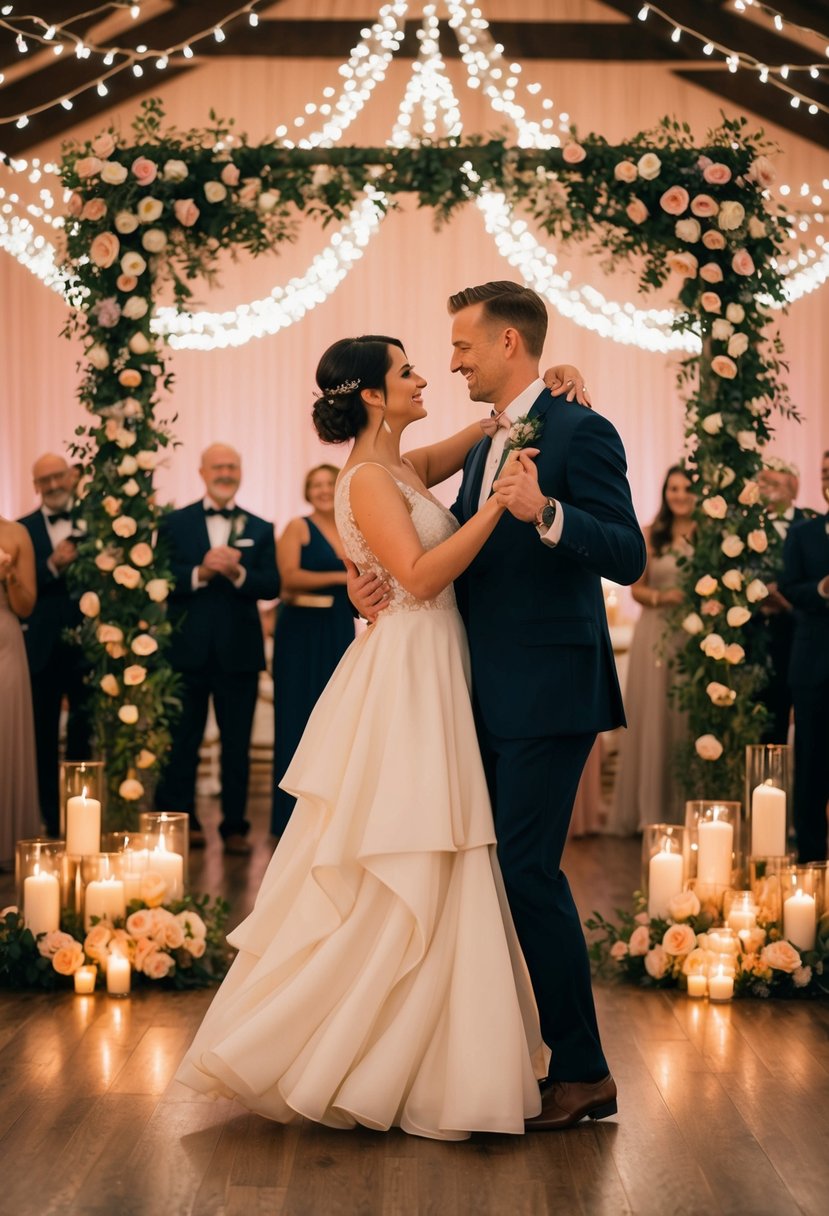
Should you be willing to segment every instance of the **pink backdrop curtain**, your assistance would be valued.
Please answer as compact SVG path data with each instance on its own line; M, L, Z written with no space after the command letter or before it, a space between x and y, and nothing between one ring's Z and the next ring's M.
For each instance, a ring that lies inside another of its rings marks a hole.
M413 447L463 425L480 407L470 407L463 382L450 376L446 297L460 287L489 278L517 278L517 274L500 256L473 206L437 233L430 213L418 212L409 198L385 222L352 272L329 299L290 328L237 349L176 353L171 360L177 383L166 413L179 413L175 428L181 443L159 474L160 499L182 505L199 494L198 457L203 446L218 439L233 443L244 456L243 504L282 526L302 508L304 470L320 460L341 460L345 452L318 443L310 423L314 368L323 349L338 337L362 331L400 334L419 370L428 378L428 419L410 434ZM82 415L75 398L77 347L59 336L65 317L65 304L9 256L2 253L3 349L0 378L4 441L0 444L0 513L14 517L32 508L31 463L43 451L61 451ZM574 362L584 370L596 406L618 426L627 448L636 505L643 522L655 513L663 471L682 451L682 421L672 358L603 340L552 311L545 359ZM524 64L523 80L537 80L582 132L597 131L616 142L652 124L665 112L683 116L699 140L720 120L718 99L649 64L592 64L533 61ZM256 141L302 112L306 101L320 101L323 86L337 84L337 61L227 59L209 62L184 78L158 84L171 125L204 126L211 106ZM801 466L801 503L819 505L819 454L829 446L829 373L825 337L829 330L829 284L794 304L780 325L791 367L790 388L806 420L799 426L780 420L773 451ZM331 232L306 219L296 244L258 260L226 265L218 290L196 285L199 304L216 310L267 295L272 287L304 272L314 254L329 243ZM396 63L348 134L349 143L382 143L388 138L412 62ZM829 177L829 155L810 143L771 129L783 150L777 162L780 179L796 185ZM561 258L578 283L589 283L611 297L650 306L665 301L637 298L634 274L605 277L597 254L581 251ZM460 63L448 64L468 133L500 130L502 122L466 84ZM113 119L127 137L137 104L114 110L101 109L100 120L76 129L79 136L92 135ZM601 4L575 0L556 6L555 19L614 18ZM371 17L373 5L331 1L316 7L335 16ZM510 14L505 0L483 6L490 19ZM293 0L278 7L279 16L302 16L302 5ZM522 17L549 15L549 5L522 5ZM59 154L59 139L33 150L44 159Z

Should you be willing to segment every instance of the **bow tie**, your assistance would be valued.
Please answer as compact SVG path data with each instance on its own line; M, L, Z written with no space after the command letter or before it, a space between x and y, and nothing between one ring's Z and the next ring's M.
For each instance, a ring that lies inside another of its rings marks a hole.
M493 410L490 417L480 421L480 426L485 435L491 438L495 436L499 428L509 429L512 425L512 420L508 417L504 411L498 412Z
M232 518L234 514L233 510L229 508L223 508L205 507L204 512L206 517L219 516L228 520Z
M67 511L62 511L49 514L46 516L48 523L53 523L57 521L71 521L71 514Z

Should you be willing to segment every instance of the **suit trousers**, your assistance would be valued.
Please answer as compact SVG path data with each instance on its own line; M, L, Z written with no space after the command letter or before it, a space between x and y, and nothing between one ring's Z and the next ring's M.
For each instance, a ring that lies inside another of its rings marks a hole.
M157 788L155 802L159 810L188 811L193 829L202 830L195 809L195 790L200 746L203 738L211 695L221 742L221 796L222 818L219 831L223 837L247 833L250 825L245 816L249 777L249 747L258 689L258 672L223 672L214 666L197 671L180 672L182 709L178 723L173 726L171 749L167 766Z
M573 736L508 739L495 737L479 724L479 735L494 814L498 857L519 942L526 960L539 1011L542 1035L551 1052L549 1079L590 1082L604 1078L609 1070L601 1045L593 1000L589 960L579 914L560 864L581 773L596 737L594 733Z
M829 680L815 685L792 685L795 722L794 746L795 754L794 823L797 838L798 856L800 863L827 860L827 802L829 798Z
M65 695L68 702L68 713L65 755L68 760L91 760L91 725L89 715L89 693L85 684L77 647L60 644L55 647L48 663L42 670L31 674L31 681L39 795L41 815L48 835L56 837L60 834L59 765L59 736L61 707Z

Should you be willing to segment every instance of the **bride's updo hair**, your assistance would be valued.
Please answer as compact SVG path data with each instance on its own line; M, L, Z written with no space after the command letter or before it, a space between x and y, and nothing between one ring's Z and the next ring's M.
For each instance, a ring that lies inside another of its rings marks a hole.
M328 348L321 358L316 371L316 380L320 393L313 407L313 423L320 438L326 443L342 443L354 439L367 424L367 411L361 397L362 389L384 389L386 375L391 365L390 345L404 350L400 339L379 335L365 335L360 337L341 339Z

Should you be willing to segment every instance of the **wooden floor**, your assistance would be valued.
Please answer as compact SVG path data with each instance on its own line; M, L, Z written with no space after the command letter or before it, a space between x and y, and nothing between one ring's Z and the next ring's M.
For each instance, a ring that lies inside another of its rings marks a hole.
M5 1216L255 1216L260 1213L300 1216L539 1216L732 1213L741 1216L824 1215L829 1209L829 1010L825 1004L745 1002L718 1007L666 993L650 993L602 984L595 991L605 1047L619 1086L619 1116L558 1134L515 1137L478 1135L461 1144L438 1143L393 1133L335 1132L307 1123L285 1128L246 1113L236 1103L205 1100L170 1079L212 995L140 992L126 1001L36 994L0 994L0 1215ZM626 904L638 877L638 844L601 838L570 843L566 865L582 914ZM254 858L225 862L216 843L194 859L193 889L224 893L234 904L234 922L247 912L270 853L264 799L256 799ZM0 906L10 901L12 883L0 875ZM215 812L206 804L204 820L215 825Z

